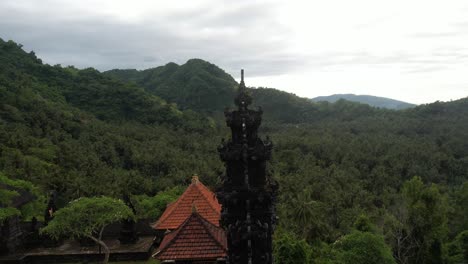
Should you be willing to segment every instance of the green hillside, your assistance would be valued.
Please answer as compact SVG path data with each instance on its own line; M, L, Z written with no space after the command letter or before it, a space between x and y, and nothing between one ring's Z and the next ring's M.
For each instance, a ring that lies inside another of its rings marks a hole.
M191 109L196 111L209 112L218 111L231 104L235 92L236 84L235 80L221 69L215 65L199 59L192 59L180 66L174 63L169 63L164 66L141 71L131 70L113 70L105 72L104 74L125 81L135 83L140 86L145 88L145 90L166 100L175 103L182 109Z
M264 111L264 116L267 121L285 124L295 124L306 123L310 124L320 122L340 121L356 119L386 113L390 114L390 111L376 109L367 105L341 100L335 103L321 102L316 103L312 102L308 99L299 97L293 94L270 88L249 89L254 99L254 106L261 106Z
M194 59L181 66L172 63L159 67L142 71L132 70L113 70L105 72L104 74L128 83L141 85L150 93L155 94L184 109L189 109L206 114L220 120L224 108L233 106L232 100L234 96L236 83L232 77L214 65L198 59ZM254 100L255 106L261 106L265 111L265 120L277 123L293 123L314 122L326 119L343 119L356 117L362 114L366 115L378 112L369 106L356 103L341 101L335 104L324 102L314 103L307 99L285 92L269 88L249 88ZM207 80L201 83L201 79Z
M105 194L118 196L127 188L133 188L140 193L153 193L166 187L184 183L189 175L197 172L209 176L208 182L212 182L221 165L216 157L204 157L194 154L193 149L202 149L206 152L216 148L216 143L200 140L192 141L196 138L213 137L215 124L207 118L201 116L192 111L181 111L174 106L134 85L125 84L105 76L93 69L82 70L45 65L32 53L27 54L14 42L0 41L0 170L9 176L30 181L46 190L57 189L66 197L70 199L85 195Z

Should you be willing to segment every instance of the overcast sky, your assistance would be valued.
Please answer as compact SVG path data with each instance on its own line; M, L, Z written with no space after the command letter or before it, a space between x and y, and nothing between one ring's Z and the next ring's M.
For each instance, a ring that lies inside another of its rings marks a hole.
M240 68L246 69L246 85L278 88L305 97L343 93L368 94L393 98L414 103L429 103L437 100L446 101L468 96L468 0L344 0L272 1L166 0L162 1L150 0L131 1L107 0L96 1L86 0L0 0L0 38L21 43L27 51L33 50L45 62L51 64L73 65L80 68L93 67L102 71L117 68L131 68L144 69L174 62L181 64L191 58L205 59L221 67L238 80Z

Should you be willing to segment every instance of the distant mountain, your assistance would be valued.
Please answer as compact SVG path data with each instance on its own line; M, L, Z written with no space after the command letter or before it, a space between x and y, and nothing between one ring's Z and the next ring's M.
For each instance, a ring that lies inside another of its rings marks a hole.
M199 59L191 59L181 65L171 62L166 65L139 71L134 69L116 69L104 72L103 75L144 88L146 92L162 98L170 103L175 103L178 108L185 110L189 109L204 114L208 114L223 123L224 118L222 113L225 107L233 107L233 100L238 85L234 78L217 66L209 62ZM317 103L305 98L299 97L293 94L270 88L261 88L249 88L249 92L253 95L255 106L261 106L265 111L265 120L282 123L308 123L326 119L342 120L361 116L373 115L377 109L365 105L350 101L339 102L335 104Z
M169 102L175 103L182 109L189 109L202 112L208 112L219 111L232 104L232 99L234 95L237 84L233 77L215 65L206 61L199 59L191 59L182 65L178 65L172 62L160 67L152 68L140 71L132 69L122 70L116 69L105 72L102 74L127 82L132 82L143 88L148 92L164 99Z
M328 96L321 96L310 99L315 102L324 101L333 103L341 99L348 100L348 101L357 102L370 105L374 107L384 108L391 109L395 109L397 110L411 108L417 105L413 104L388 98L368 95L343 94L342 94L336 94Z

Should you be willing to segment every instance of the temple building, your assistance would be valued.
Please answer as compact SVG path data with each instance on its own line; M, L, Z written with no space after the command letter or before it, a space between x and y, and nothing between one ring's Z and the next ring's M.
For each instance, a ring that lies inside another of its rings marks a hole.
M192 213L179 228L166 234L155 255L153 256L165 263L197 263L201 264L216 263L225 263L227 252L227 245L226 236L224 230L205 219L199 214L194 205L194 209Z
M201 183L198 176L192 176L192 182L182 195L174 202L168 205L166 209L160 218L152 227L160 232L164 231L164 236L157 250L153 257L158 259L164 263L188 264L191 263L197 264L226 263L227 249L226 232L220 227L221 207L214 193Z
M153 226L154 229L164 231L177 229L192 213L192 205L196 206L198 213L205 219L214 225L219 226L221 207L214 193L209 190L205 185L200 182L198 176L194 175L191 183L184 193L173 203L169 204L159 219Z

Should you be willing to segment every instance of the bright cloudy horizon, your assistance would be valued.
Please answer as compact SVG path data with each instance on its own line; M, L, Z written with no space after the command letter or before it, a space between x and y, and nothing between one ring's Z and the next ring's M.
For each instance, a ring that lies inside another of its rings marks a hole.
M246 69L246 85L276 88L308 98L325 95L348 93L382 96L417 104L453 100L468 96L468 0L418 0L406 1L402 0L384 1L375 0L283 1L217 1L211 0L173 1L138 0L133 1L107 0L84 0L80 1L58 0L2 0L0 4L0 38L21 43L27 51L33 50L47 64L73 65L79 68L93 67L101 71L117 68L129 68L144 69L160 66L170 62L181 64L191 58L201 58L219 66L239 81L240 69Z

